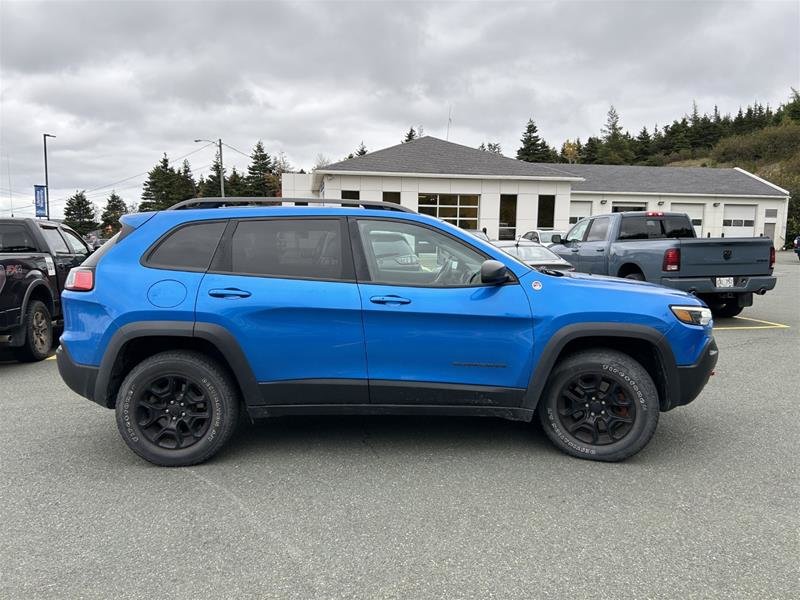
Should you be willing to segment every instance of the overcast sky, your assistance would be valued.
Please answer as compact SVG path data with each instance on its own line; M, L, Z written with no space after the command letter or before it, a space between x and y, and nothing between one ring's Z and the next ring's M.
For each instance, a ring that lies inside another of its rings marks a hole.
M270 153L285 152L293 166L309 169L320 152L334 162L355 149L362 140L371 151L396 144L409 127L423 125L426 134L444 138L452 105L450 140L473 146L485 141L499 141L506 155L514 156L525 121L532 115L546 141L559 147L566 137L597 135L611 103L618 109L624 126L633 132L681 117L695 99L702 110L731 112L755 100L776 106L800 83L800 1L750 2L446 2L115 2L41 3L0 1L0 216L8 215L9 197L14 198L15 214L32 214L32 185L43 183L42 132L58 136L49 142L51 202L57 217L67 196L82 188L101 206L113 187L127 202L138 201L144 176L164 152L174 159L200 148L194 138L217 138L247 153L260 138ZM214 151L208 147L189 156L196 175L207 173ZM248 158L226 149L226 167L245 168Z

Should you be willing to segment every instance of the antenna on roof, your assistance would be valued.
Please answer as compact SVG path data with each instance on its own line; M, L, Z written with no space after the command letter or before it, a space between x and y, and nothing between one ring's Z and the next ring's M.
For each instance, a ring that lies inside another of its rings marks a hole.
M448 115L447 128L446 137L446 141L449 141L449 136L450 128L452 121L452 105L450 105Z

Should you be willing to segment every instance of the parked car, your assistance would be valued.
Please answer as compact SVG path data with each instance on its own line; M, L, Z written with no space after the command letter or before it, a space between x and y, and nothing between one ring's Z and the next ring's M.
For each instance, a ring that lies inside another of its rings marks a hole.
M308 206L218 206L217 198L180 202L173 210L125 215L122 231L70 274L64 294L65 327L57 357L60 374L72 390L114 412L123 441L138 455L158 465L190 465L209 459L228 441L243 409L252 418L297 414L428 414L490 416L530 422L537 414L553 444L571 456L607 461L621 460L641 450L654 434L660 413L693 401L706 383L718 358L709 309L691 294L643 283L553 271L540 272L452 225L389 203L360 201L358 207L332 207L305 200ZM389 233L403 237L422 268L417 270L378 258Z
M798 257L799 259L800 257L800 235L799 235L794 238L793 245L794 250Z
M54 322L59 325L62 318L62 307L60 295L71 268L80 265L91 252L78 234L68 227L58 223L27 218L0 219L0 347L9 347L20 361L40 361L48 356L52 347Z
M575 269L569 262L563 259L542 245L538 243L526 240L519 240L513 241L500 240L491 242L497 247L532 267L571 271Z
M776 279L772 274L775 261L775 251L769 238L696 238L694 227L686 214L663 212L622 212L594 216L579 221L567 234L564 240L554 239L553 251L573 264L578 271L594 274L608 275L656 283L695 294L706 302L717 317L731 317L740 313L744 307L752 305L754 294L763 294L775 287Z
M563 237L566 232L562 230L544 229L539 229L526 232L526 233L521 236L521 239L537 242L547 247L551 246L553 242L553 236L557 235Z
M485 241L489 241L490 239L486 232L482 230L475 230L469 229L471 230L466 230L467 232L480 239Z

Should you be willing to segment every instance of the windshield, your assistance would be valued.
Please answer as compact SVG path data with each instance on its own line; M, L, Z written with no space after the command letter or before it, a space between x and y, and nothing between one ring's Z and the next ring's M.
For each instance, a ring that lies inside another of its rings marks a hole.
M560 262L560 258L556 254L544 247L540 246L535 246L521 245L500 248L506 252L522 260L528 262Z

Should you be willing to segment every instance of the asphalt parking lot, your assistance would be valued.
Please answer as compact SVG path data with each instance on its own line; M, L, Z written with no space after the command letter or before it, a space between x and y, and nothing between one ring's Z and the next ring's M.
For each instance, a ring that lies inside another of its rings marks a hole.
M0 598L547 598L799 598L800 512L797 448L797 401L800 384L800 262L793 253L779 253L778 289L760 298L738 318L717 322L720 358L715 375L701 396L691 406L663 414L655 438L643 452L621 464L600 464L570 458L553 449L542 432L524 424L485 419L371 417L282 419L246 427L215 460L193 468L163 469L146 464L127 449L118 434L112 414L70 392L60 380L54 360L33 364L0 363Z

